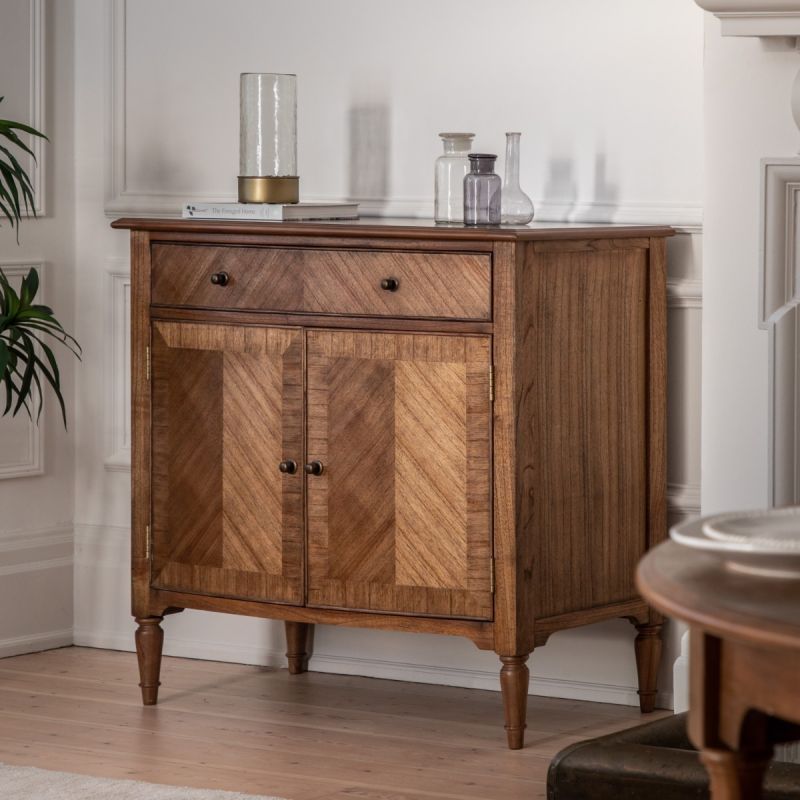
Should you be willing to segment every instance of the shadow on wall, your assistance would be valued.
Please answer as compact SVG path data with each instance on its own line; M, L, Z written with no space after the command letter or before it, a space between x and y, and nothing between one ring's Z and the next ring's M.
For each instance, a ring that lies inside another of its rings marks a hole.
M382 103L370 103L351 106L349 113L349 199L362 202L368 201L372 211L378 213L386 206L390 191L390 155L391 151L390 128L390 107Z
M544 200L541 214L537 214L537 218L549 221L566 222L570 221L605 222L612 222L616 214L620 189L617 184L609 180L607 168L607 155L603 152L597 152L594 157L594 183L591 197L583 201L579 200L579 188L574 159L567 156L551 157L548 162L548 173L544 189Z

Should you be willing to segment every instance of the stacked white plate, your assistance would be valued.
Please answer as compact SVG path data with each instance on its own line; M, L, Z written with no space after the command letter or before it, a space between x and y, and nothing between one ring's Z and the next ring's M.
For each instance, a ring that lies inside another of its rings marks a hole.
M670 532L672 540L682 545L718 554L723 558L728 568L735 571L767 577L790 579L800 579L800 507L787 507L778 509L729 513L693 520L674 527Z

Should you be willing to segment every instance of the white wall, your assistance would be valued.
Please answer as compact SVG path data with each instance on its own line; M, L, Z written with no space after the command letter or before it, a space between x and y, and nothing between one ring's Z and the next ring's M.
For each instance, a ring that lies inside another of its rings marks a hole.
M307 198L358 196L366 213L431 214L432 166L439 149L438 130L474 129L478 148L499 151L507 129L523 130L522 184L535 199L540 217L675 223L683 232L670 246L670 431L672 516L697 509L699 492L698 407L700 293L702 14L693 4L661 0L614 0L600 4L577 0L504 0L490 5L474 0L390 4L348 0L335 3L189 0L82 0L76 9L76 112L81 134L76 140L77 197L78 329L87 351L78 397L75 606L75 642L107 647L132 648L128 593L129 489L123 422L127 235L109 230L109 215L177 212L182 201L196 197L232 198L237 170L238 74L245 70L298 72L301 192ZM497 688L497 659L460 640L325 627L319 631L312 668ZM532 660L536 693L635 703L632 628L623 621L556 635ZM166 653L263 663L283 663L282 626L257 620L188 612L166 620Z
M785 40L721 37L719 20L707 14L705 73L706 210L704 257L703 372L703 414L702 501L704 513L769 505L771 499L768 485L770 469L769 333L758 327L759 276L760 160L766 156L794 156L800 147L800 134L793 123L790 106L791 86L800 65L798 54Z
M72 641L72 600L74 417L73 387L75 371L74 359L63 349L60 356L64 394L69 407L69 434L64 431L57 403L49 394L39 427L24 416L0 418L0 656L67 644ZM74 232L73 89L73 2L37 0L0 4L0 94L7 96L0 108L1 117L31 122L49 135L52 143L43 146L33 175L40 218L23 220L19 241L4 219L0 221L0 267L18 280L33 264L44 277L44 298L69 331L74 325L75 264L73 257Z

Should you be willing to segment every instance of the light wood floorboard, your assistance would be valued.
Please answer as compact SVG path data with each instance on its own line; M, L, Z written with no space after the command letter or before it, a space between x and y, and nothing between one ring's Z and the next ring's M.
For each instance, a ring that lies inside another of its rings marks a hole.
M159 706L141 707L135 654L83 648L68 648L0 660L0 761L93 775L281 796L293 800L525 800L544 798L547 767L553 755L568 744L640 723L643 717L632 707L530 697L525 750L516 752L506 750L499 693L316 673L293 676L282 670L165 657Z

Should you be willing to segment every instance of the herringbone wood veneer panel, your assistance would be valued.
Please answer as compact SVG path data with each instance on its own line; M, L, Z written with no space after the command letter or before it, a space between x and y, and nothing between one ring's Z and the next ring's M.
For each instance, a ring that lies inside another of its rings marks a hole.
M189 245L162 244L152 247L153 270L152 297L155 304L231 309L256 309L272 311L489 320L490 315L490 258L487 254L305 249L295 248L198 247ZM230 278L226 286L211 284L211 275L224 270ZM381 280L392 277L399 282L396 292L381 289Z
M302 333L291 329L253 328L158 322L153 331L154 503L153 517L154 587L235 597L300 603L303 593L302 475L282 475L277 466L285 458L302 461Z
M324 474L308 478L308 604L379 611L490 619L492 611L490 580L491 528L489 480L490 436L489 337L443 336L310 331L307 336L308 399L308 457L324 463Z

